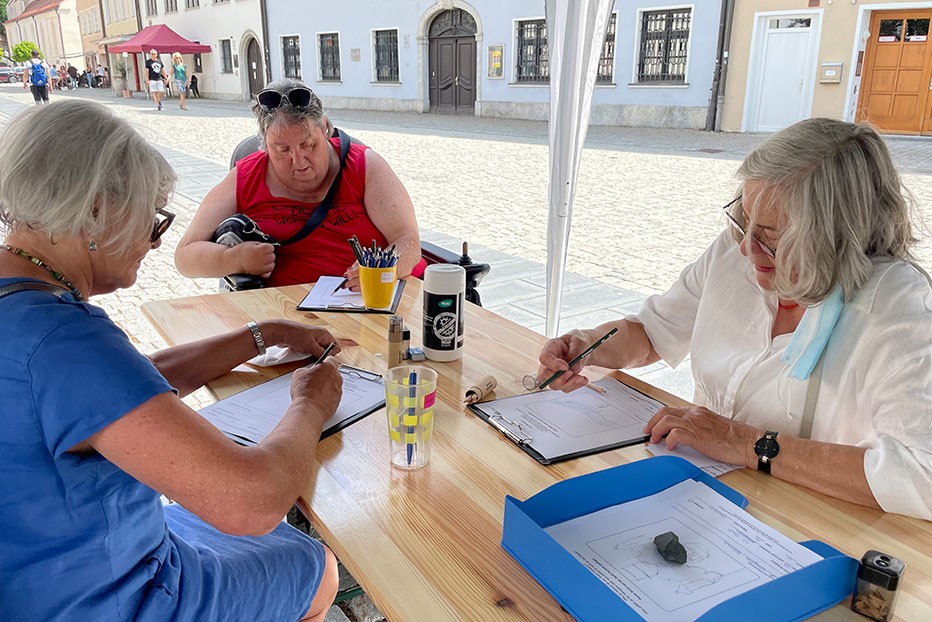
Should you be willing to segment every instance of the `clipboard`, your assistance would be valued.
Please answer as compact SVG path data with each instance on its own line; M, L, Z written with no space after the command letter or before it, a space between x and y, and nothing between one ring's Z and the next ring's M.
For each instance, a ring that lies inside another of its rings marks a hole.
M290 387L292 374L285 374L267 382L255 386L201 409L199 413L232 440L243 445L256 445L280 422L291 402ZM320 439L324 439L346 428L385 406L384 383L381 374L342 364L338 368L344 380L344 392L336 412L324 425Z
M295 308L302 311L365 313L395 314L403 293L407 281L400 279L396 280L395 288L390 306L383 308L371 308L364 305L361 293L347 290L341 290L335 294L330 293L344 281L342 277L324 276L319 279L301 302Z
M466 407L540 463L547 465L632 445L645 443L650 437L642 432L644 424L665 404L612 377L608 377L593 383L607 391L605 395L585 387L568 394L555 391L540 391L469 405ZM566 439L555 438L561 426L565 426ZM580 424L591 430L590 434L579 434ZM540 412L554 407L561 408L562 412ZM525 413L523 419L515 414ZM575 423L572 417L579 417Z

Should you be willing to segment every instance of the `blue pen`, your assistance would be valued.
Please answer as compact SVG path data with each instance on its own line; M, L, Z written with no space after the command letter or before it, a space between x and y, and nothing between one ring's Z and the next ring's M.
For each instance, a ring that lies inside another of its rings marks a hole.
M413 370L409 375L409 398L415 400L417 396L417 374ZM415 444L410 442L406 444L406 449L407 465L411 465ZM408 415L413 416L416 414L416 408L412 400L412 403L407 410ZM409 435L415 433L415 426L407 426L407 432Z

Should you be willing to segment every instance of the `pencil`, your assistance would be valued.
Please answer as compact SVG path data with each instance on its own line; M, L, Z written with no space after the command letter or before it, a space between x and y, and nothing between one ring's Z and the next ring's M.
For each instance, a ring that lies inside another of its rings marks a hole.
M342 281L333 291L331 295L333 295L337 293L337 292L345 287L349 280L349 278L345 277Z
M587 383L586 387L587 387L601 394L606 394L607 392L605 388L596 385L592 383Z
M613 327L608 333L593 343L568 363L568 368L571 368L579 362L616 333L618 329ZM537 389L544 389L551 383L563 375L566 370L559 370L539 385Z

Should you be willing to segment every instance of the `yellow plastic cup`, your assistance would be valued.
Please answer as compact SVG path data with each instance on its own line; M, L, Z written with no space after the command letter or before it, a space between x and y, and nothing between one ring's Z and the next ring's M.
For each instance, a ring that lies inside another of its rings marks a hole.
M362 267L358 268L362 298L366 307L377 309L386 308L391 306L397 275L395 266L383 268Z

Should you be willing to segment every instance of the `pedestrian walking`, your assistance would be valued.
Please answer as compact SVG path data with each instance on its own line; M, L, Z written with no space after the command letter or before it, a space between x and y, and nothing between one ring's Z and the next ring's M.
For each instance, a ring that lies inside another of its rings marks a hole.
M49 99L49 84L50 68L40 57L40 51L33 49L31 55L32 57L23 74L23 85L24 89L29 89L32 93L36 104L48 103Z
M165 92L165 83L167 80L167 76L156 49L151 49L149 53L150 57L145 63L148 74L149 89L156 104L158 112L162 110L162 104L161 100Z
M180 103L180 108L187 111L186 102L186 94L189 87L189 83L187 77L187 69L179 52L172 53L172 75L175 85L175 89L179 95Z

